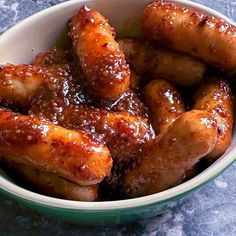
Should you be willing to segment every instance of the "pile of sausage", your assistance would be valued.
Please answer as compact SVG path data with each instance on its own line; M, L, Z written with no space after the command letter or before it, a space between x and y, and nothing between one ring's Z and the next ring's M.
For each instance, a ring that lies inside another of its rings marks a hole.
M233 125L233 100L228 82L222 77L236 67L236 28L220 19L162 1L157 1L148 5L143 11L141 18L142 39L116 39L115 30L109 24L107 19L98 12L83 6L69 23L69 35L70 43L64 48L55 48L47 52L38 54L32 64L16 65L8 64L0 67L0 104L4 107L0 111L0 154L3 165L29 184L31 188L44 194L65 199L87 201L101 200L105 190L123 198L143 196L165 190L178 184L203 160L213 161L219 158L230 145ZM188 91L193 91L194 95L190 94L186 95Z

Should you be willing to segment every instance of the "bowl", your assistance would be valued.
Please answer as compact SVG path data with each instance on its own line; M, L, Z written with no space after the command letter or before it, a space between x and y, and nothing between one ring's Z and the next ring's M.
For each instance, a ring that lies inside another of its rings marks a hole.
M33 192L20 187L13 181L3 169L0 169L0 192L8 197L42 213L72 222L89 225L101 225L122 224L158 215L169 208L178 204L180 199L207 183L218 175L234 162L236 158L236 131L234 127L232 144L224 155L204 171L192 179L177 186L162 192L143 197L131 199L115 201L93 202L85 202L65 200L50 197ZM39 52L47 50L53 47L58 38L63 32L68 21L71 17L84 4L103 13L109 20L111 25L114 26L119 36L139 36L139 20L142 9L153 0L131 0L127 1L117 0L74 0L65 2L40 12L32 16L21 22L0 36L0 64L11 63L15 64L32 62L35 55ZM220 13L202 5L186 0L179 0L175 1L170 1L182 6L186 6L193 9L222 18L229 23L234 24L234 22Z

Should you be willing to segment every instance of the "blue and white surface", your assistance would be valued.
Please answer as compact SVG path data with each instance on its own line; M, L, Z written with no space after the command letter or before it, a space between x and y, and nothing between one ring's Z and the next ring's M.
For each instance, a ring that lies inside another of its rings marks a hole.
M122 226L104 227L78 226L67 223L51 218L45 217L34 212L29 209L0 196L0 235L66 235L70 236L77 235L149 235L172 236L203 236L207 235L222 236L232 236L236 235L236 162L220 176L197 192L183 200L182 204L158 217ZM0 0L0 34L19 21L31 15L36 12L64 1L65 0ZM236 20L236 0L194 0L197 2L211 7Z

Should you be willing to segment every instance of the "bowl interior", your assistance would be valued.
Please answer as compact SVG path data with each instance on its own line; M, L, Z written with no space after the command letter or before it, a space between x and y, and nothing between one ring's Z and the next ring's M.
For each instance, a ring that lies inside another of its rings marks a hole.
M146 5L154 0L131 0L127 1L115 0L76 0L63 3L38 13L22 22L0 36L0 64L12 63L14 64L31 63L38 52L45 51L53 47L61 34L72 15L76 13L81 6L85 4L94 9L96 9L102 13L108 18L111 25L115 27L118 36L135 37L139 36L139 25L141 12ZM116 201L115 205L111 202L102 202L90 203L76 202L48 197L34 193L17 186L3 169L0 168L0 187L6 191L32 201L38 202L52 206L77 209L108 209L132 207L158 202L165 201L189 191L194 188L211 179L221 172L235 160L236 154L236 130L234 127L232 144L225 154L221 158L200 174L187 182L163 192L140 198L120 201ZM223 18L230 23L235 24L231 20L219 13L208 8L195 3L183 0L169 1L182 5Z

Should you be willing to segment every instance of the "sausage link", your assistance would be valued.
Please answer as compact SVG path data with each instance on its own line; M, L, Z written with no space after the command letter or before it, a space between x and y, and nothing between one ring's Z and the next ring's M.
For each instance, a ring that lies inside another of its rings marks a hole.
M195 102L194 109L204 110L209 111L216 115L220 117L218 124L220 132L218 141L215 147L212 152L207 155L207 158L214 160L218 158L226 151L229 146L231 142L232 131L233 125L233 106L232 95L229 86L226 81L220 80L210 80L210 81L203 83L200 87L195 95Z
M146 103L150 109L152 121L152 125L156 133L158 134L162 132L171 124L185 112L185 108L179 93L177 91L169 82L162 80L152 80L149 84L145 86L144 91Z
M79 185L58 176L54 174L43 172L32 166L18 163L13 163L11 162L6 164L8 165L8 168L16 174L34 190L47 195L60 198L69 200L82 201L94 201L97 197L97 191L98 187L97 185L85 186Z
M102 181L104 177L110 174L112 163L110 153L106 147L92 140L84 135L83 133L65 129L59 126L55 126L46 120L36 116L25 116L6 110L0 110L0 152L2 159L32 165L38 168L42 171L56 174L59 176L81 185L91 185L96 184Z
M153 141L147 144L139 157L139 161L134 164L124 177L124 190L129 197L136 197L150 194L165 190L179 183L184 177L187 171L193 167L201 158L211 152L215 145L218 137L218 128L216 122L208 112L204 111L193 110L185 113L171 125L158 137Z
M113 28L108 24L108 20L99 13L97 11L91 10L85 6L80 9L77 15L74 16L70 24L70 33L73 43L74 50L76 55L79 60L82 71L89 86L95 96L105 100L112 100L117 98L124 92L128 91L130 82L130 72L129 67L125 60L124 54L120 51L118 43L115 40L115 33Z
M142 30L144 37L154 42L159 45L167 46L167 47L187 53L204 61L214 66L224 69L232 69L236 67L236 27L227 23L223 20L209 15L205 15L199 12L188 9L184 7L179 7L174 4L160 0L148 5L144 10L142 16Z
M160 78L185 86L192 85L198 82L203 79L206 69L205 64L198 60L189 56L184 54L159 47L152 46L149 42L132 39L122 39L118 41L121 49L124 53L128 62L134 67L136 71L142 75L148 76L153 79Z

